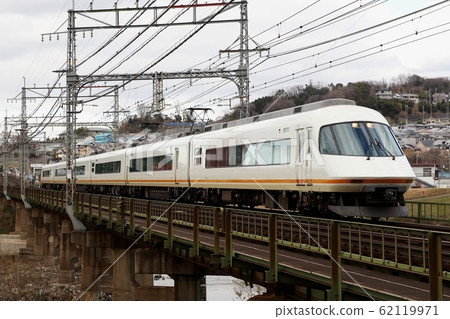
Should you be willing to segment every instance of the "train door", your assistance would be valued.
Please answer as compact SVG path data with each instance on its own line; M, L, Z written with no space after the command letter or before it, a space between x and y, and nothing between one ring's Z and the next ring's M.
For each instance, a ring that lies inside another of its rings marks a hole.
M303 185L307 185L312 183L312 166L311 143L311 134L312 128L308 127L297 130L298 142L297 158L296 164L297 184Z
M179 148L175 148L174 157L173 169L174 173L174 180L175 184L178 184L177 177L178 166L179 160Z

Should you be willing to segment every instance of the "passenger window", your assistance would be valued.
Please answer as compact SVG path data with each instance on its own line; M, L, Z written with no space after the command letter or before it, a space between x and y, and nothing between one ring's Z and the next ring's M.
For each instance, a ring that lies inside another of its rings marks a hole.
M201 156L202 154L202 148L195 148L194 151L194 166L201 166L202 162Z

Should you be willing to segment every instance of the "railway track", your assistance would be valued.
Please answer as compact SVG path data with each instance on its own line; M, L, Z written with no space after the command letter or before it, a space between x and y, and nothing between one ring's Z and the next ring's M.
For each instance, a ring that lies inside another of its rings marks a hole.
M268 216L276 214L277 244L280 249L301 250L313 253L326 254L331 247L330 236L331 222L339 222L341 229L341 251L343 259L362 261L368 263L376 262L396 268L405 265L411 269L416 268L423 269L424 275L428 266L428 232L438 232L444 234L442 241L442 255L443 271L450 272L450 232L447 226L410 223L394 221L375 221L364 219L355 219L343 218L331 220L326 218L320 218L295 215L279 210L255 209L232 207L213 207L203 204L195 204L175 203L168 201L149 201L138 199L111 197L94 194L78 194L79 205L78 210L90 216L97 216L99 220L106 218L113 220L121 220L125 223L145 230L151 223L153 228L167 229L168 220L165 213L172 204L172 223L179 228L192 228L194 207L199 210L199 224L200 232L213 232L214 228L215 214L219 213L217 219L220 231L224 231L224 210L230 211L233 237L261 243L268 245L269 227ZM48 201L54 200L58 206L63 207L64 199L63 192L59 192L54 199L43 199Z

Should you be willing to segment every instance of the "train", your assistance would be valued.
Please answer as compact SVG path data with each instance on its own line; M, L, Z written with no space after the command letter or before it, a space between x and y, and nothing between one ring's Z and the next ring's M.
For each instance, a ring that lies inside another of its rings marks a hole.
M415 180L415 174L400 147L386 119L378 112L346 99L329 99L233 121L205 126L204 131L196 134L183 134L151 143L75 159L76 191L140 198L247 207L263 206L268 208L323 214L330 213L345 216L358 216L374 218L404 216L408 214L403 195ZM49 189L64 189L67 175L66 162L46 164L41 171L41 187Z

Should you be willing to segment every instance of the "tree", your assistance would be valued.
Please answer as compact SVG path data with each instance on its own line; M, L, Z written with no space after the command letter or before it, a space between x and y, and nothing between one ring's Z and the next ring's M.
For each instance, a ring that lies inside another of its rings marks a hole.
M347 92L349 93L347 98L351 99L355 101L357 105L365 106L367 107L374 108L374 97L372 93L372 85L367 82L358 82L356 83L348 83L347 87L349 91Z
M375 108L380 112L386 117L390 117L393 118L401 112L402 108L402 104L399 100L395 99L377 99L375 103Z
M89 129L85 127L79 127L81 128L77 128L75 132L76 136L85 136L89 134Z
M263 113L263 112L267 106L269 104L273 101L273 97L271 96L267 96L260 98L256 99L253 103L253 107L251 107L252 110L254 114L259 114Z

